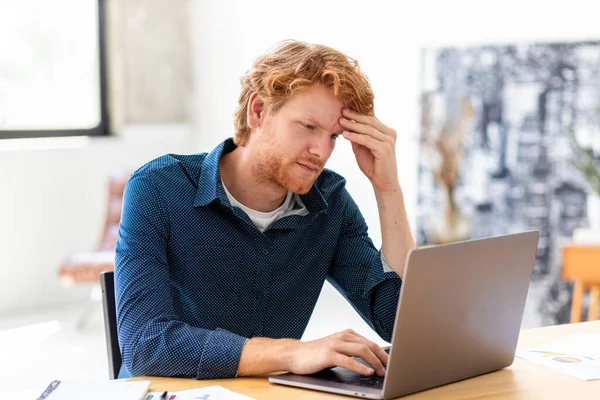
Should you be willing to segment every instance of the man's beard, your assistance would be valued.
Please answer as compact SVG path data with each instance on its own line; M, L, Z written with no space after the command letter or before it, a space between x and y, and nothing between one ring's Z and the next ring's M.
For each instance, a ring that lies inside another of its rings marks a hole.
M264 138L267 139L262 143L255 155L255 161L252 168L253 174L259 182L263 182L279 186L289 191L300 194L305 194L309 192L324 166L323 162L317 158L313 157L308 157L305 159L296 161L288 158L281 154L279 147L268 138ZM318 167L312 179L300 172L301 170L297 162L314 167ZM297 176L291 172L295 170L299 171Z

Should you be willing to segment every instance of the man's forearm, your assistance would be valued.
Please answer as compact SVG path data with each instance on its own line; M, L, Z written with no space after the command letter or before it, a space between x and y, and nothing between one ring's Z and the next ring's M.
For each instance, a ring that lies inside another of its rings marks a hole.
M289 350L292 345L299 341L291 339L251 338L246 343L243 348L239 364L237 377L248 376L263 375L276 372L288 371L289 367Z
M402 279L405 262L408 252L416 247L410 228L405 208L403 194L399 185L397 188L383 192L375 190L375 193L378 206L382 237L382 249L389 264Z

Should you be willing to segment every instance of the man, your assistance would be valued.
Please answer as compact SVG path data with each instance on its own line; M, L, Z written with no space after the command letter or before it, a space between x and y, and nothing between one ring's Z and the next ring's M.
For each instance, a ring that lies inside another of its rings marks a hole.
M115 278L119 340L124 364L120 376L142 375L191 377L201 379L256 375L282 371L307 374L338 365L366 375L385 373L388 355L374 343L349 330L310 342L299 342L326 278L339 290L365 320L385 341L391 338L406 254L415 246L408 225L401 188L398 181L395 148L396 133L373 116L373 91L355 61L329 47L286 41L258 59L242 80L242 90L235 116L235 135L207 154L162 156L134 172L126 187L117 249ZM379 211L383 243L381 252L374 248L361 213L344 186L344 178L324 168L339 136L350 141L359 167L372 183ZM361 356L371 367L358 363L353 357Z

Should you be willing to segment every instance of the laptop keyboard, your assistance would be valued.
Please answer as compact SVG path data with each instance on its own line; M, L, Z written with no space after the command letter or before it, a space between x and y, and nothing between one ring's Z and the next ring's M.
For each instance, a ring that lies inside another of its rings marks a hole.
M351 375L353 376L348 376L337 378L333 381L337 382L352 385L354 386L367 387L379 389L383 388L384 377L380 377L376 375L371 376Z

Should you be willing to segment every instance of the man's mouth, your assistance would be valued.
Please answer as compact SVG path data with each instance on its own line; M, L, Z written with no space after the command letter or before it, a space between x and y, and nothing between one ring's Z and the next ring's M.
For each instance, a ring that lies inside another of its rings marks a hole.
M306 170L310 172L316 172L320 169L317 167L309 164L305 164L303 163L297 162L297 164L304 168Z

